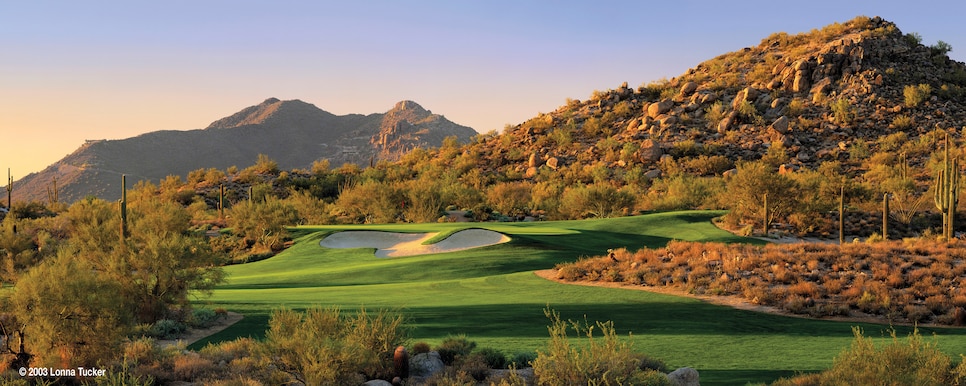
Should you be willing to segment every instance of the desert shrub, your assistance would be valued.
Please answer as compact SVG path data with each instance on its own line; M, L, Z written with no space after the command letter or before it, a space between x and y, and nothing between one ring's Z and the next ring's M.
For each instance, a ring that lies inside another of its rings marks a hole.
M194 328L207 328L213 326L219 317L215 310L204 308L200 308L191 310L191 316L188 321L190 326Z
M648 370L660 372L667 372L668 370L667 366L662 360L658 359L642 354L639 358L639 368L646 371Z
M465 357L460 358L455 364L456 371L470 376L473 380L480 381L484 380L493 367L488 364L485 357L479 353L473 353Z
M184 354L176 356L173 361L173 369L171 374L176 380L189 381L200 379L206 376L211 375L217 370L216 365L210 361L193 352L189 352Z
M558 312L546 308L545 313L551 323L548 328L550 336L546 351L538 351L537 358L532 362L538 385L619 384L647 384L639 383L649 375L639 368L639 361L628 343L620 340L617 336L612 322L598 322L591 326L588 322L563 321ZM571 343L567 333L571 329L579 335L586 336L586 345L576 345ZM594 339L593 332L597 328L604 337ZM663 380L667 382L666 376Z
M428 343L424 342L418 342L413 345L413 349L412 350L414 355L417 354L430 352L430 346Z
M537 357L536 353L532 352L518 352L513 354L511 358L509 358L510 363L509 364L510 367L519 368L523 368L530 367L533 360Z
M840 124L847 125L852 124L856 117L855 108L849 100L845 98L840 98L831 103L831 109L836 122Z
M402 315L384 310L372 313L362 309L353 314L345 313L335 308L324 309L320 307L314 307L303 313L284 309L273 311L264 343L265 351L272 359L272 365L279 370L290 374L303 384L358 385L367 379L391 377L393 369L391 353L406 340Z
M511 363L509 363L505 354L499 350L487 347L484 347L477 350L474 354L480 356L489 368L498 369L505 369Z
M153 324L150 331L151 336L158 339L169 340L175 338L186 331L187 327L185 324L174 320L166 319L161 319Z
M441 360L447 365L453 365L459 357L464 357L470 354L476 346L476 342L469 341L465 335L459 334L461 335L450 335L444 338L440 344L438 345L436 350L440 355Z
M854 339L851 345L836 357L831 368L821 373L780 380L775 385L943 385L962 384L966 379L966 362L962 362L953 368L951 359L937 348L935 342L926 342L916 329L903 343L897 338L894 329L891 334L891 342L878 348L871 338L865 337L859 327L853 327Z
M916 107L928 99L932 89L929 84L920 84L918 85L906 85L903 89L904 100L907 107Z
M786 115L790 117L796 117L801 115L804 111L804 101L799 98L793 98L788 104L786 110Z
M900 115L895 117L892 121L892 125L895 129L902 130L906 130L912 128L913 124L913 120L910 116L906 115Z
M721 120L724 119L727 113L726 112L725 107L721 101L715 101L712 105L705 109L705 118L707 121L707 126L712 129L716 128Z

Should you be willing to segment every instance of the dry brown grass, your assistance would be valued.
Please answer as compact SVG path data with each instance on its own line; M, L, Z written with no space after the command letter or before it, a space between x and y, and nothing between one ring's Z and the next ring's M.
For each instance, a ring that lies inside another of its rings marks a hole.
M589 258L558 266L558 278L569 281L581 280L630 283L635 285L672 287L699 295L733 295L745 298L752 303L778 307L794 313L819 317L830 315L866 314L893 322L952 324L962 324L966 318L966 288L966 247L959 242L943 243L921 239L907 239L870 244L860 243L838 245L813 243L753 245L672 241L665 248L640 250L632 254L624 249L614 252L615 261L607 256Z

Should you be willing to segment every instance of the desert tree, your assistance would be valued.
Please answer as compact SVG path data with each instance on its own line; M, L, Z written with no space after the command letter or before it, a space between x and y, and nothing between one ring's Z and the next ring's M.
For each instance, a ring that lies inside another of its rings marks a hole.
M798 183L784 175L780 174L764 163L760 162L744 162L737 165L737 172L727 183L727 190L733 204L731 215L738 216L738 220L761 219L765 228L776 220L784 217L797 207L799 200ZM768 206L766 210L766 199Z
M286 227L295 225L299 222L298 212L292 204L273 197L269 197L262 201L247 201L241 202L232 207L228 225L232 228L235 234L245 239L257 249L272 251L280 249L283 241L287 235Z
M561 198L560 211L570 218L603 218L619 216L633 208L636 199L632 195L607 184L590 184L565 189Z
M510 216L525 213L531 200L530 199L532 184L524 181L518 181L516 182L503 182L492 185L486 193L487 201L492 207L504 215Z
M124 297L121 284L95 268L90 262L78 257L79 251L65 249L57 256L32 269L20 279L10 295L8 307L22 326L21 335L26 352L34 356L31 366L55 366L64 368L105 365L117 356L122 339L131 325L130 299Z

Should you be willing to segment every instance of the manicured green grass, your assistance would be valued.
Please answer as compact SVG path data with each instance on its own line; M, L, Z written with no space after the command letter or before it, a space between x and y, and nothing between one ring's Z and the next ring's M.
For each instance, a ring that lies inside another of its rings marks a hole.
M750 242L717 229L708 221L721 212L674 212L616 219L529 223L416 224L339 227L302 227L296 230L301 236L293 247L275 257L258 262L228 267L229 282L218 287L211 298L200 302L246 314L244 321L191 347L241 336L262 337L271 310L282 306L299 309L318 304L347 308L397 308L409 316L413 340L437 343L448 334L465 334L482 347L493 347L510 353L543 349L548 336L543 309L548 306L560 312L565 319L613 320L619 332L630 335L636 349L666 361L671 367L690 366L700 370L703 384L743 384L750 381L768 381L800 371L815 371L830 366L833 357L851 342L851 324L800 319L755 313L707 304L693 299L629 290L558 284L537 277L531 272L585 256L604 254L608 248L660 247L672 239L735 242ZM414 232L449 232L462 227L478 227L502 232L512 237L509 243L451 253L385 259L373 256L373 249L326 249L317 244L326 234L343 228ZM938 333L940 348L955 354L966 352L966 331L954 329L922 329L923 335ZM887 325L862 325L868 336L886 335Z

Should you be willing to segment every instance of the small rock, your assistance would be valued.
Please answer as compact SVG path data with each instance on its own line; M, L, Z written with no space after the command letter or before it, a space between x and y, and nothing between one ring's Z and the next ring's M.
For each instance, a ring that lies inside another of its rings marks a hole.
M378 380L372 380L368 381L363 384L365 386L392 386L392 383L389 382L384 380L380 380L376 379Z
M655 179L661 177L663 173L660 169L653 169L655 170L650 170L643 175L649 179Z
M789 130L789 122L786 116L782 116L772 123L770 127L776 131L782 134L787 134Z

